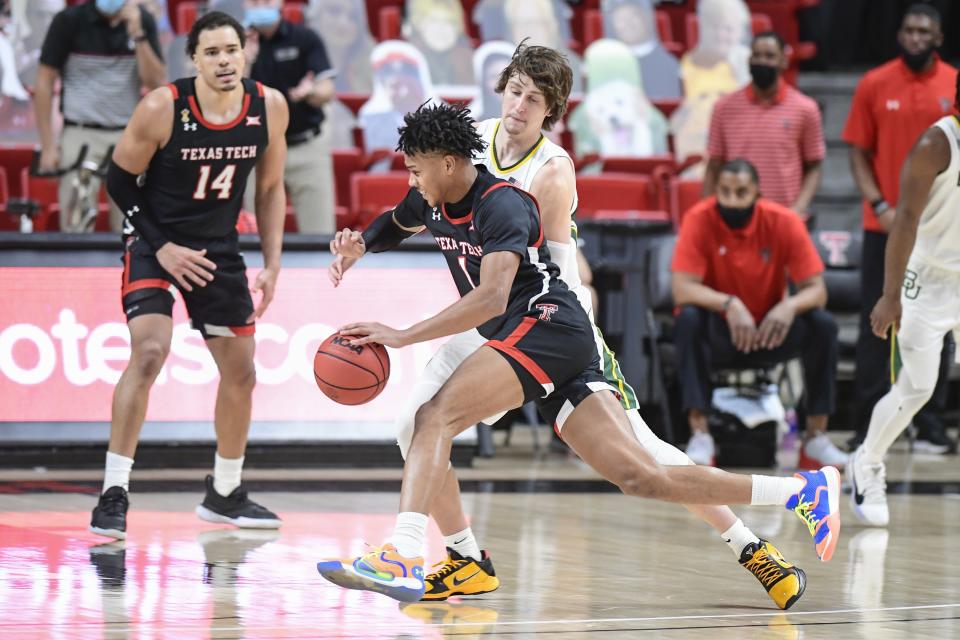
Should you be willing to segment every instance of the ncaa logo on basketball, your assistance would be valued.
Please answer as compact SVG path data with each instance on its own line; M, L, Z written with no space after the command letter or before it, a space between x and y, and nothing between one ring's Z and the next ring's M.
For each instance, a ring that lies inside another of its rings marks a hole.
M553 314L558 310L558 306L554 304L538 304L534 307L542 312L537 319L548 322L551 320Z
M349 343L352 338L339 336L333 339L331 343L348 349L354 352L359 355L363 352L364 348L362 345L353 345Z

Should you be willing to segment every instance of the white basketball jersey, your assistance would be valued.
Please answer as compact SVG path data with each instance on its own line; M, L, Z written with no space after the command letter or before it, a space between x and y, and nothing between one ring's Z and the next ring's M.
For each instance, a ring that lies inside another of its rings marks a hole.
M508 181L529 192L539 170L549 161L557 157L563 157L572 162L569 155L565 150L542 135L533 147L518 162L505 167L501 165L497 157L494 143L500 124L500 118L491 118L478 123L477 129L486 144L486 149L475 156L475 160L485 165L491 174ZM577 296L590 314L593 302L586 303L590 298L589 294L582 295L578 289L582 289L577 261L576 227L573 218L577 208L578 200L574 187L574 197L571 206L571 233L570 248L562 265L556 256L552 256L561 271L560 277Z
M950 161L948 167L936 177L931 187L927 203L921 215L913 256L931 265L960 272L960 141L960 122L954 115L939 119L934 125L940 128L947 137L950 148Z

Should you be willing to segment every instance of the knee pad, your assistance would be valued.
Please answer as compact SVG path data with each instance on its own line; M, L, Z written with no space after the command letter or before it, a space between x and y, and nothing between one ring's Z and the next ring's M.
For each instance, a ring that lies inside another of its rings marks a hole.
M682 466L694 464L685 453L670 444L665 442L656 436L642 418L636 408L625 411L637 439L641 445L659 464L667 466Z

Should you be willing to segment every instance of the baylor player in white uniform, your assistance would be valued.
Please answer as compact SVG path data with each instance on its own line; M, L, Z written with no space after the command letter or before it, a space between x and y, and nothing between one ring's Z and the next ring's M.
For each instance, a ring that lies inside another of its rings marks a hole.
M942 343L947 331L960 332L960 141L960 122L954 115L939 120L922 135L906 159L901 175L900 198L886 248L884 290L871 315L871 326L877 336L885 338L889 329L893 331L891 362L896 380L888 393L875 405L866 438L854 454L846 470L852 487L851 504L856 515L870 525L885 526L889 521L883 458L888 449L932 395L937 380Z
M591 292L581 285L577 262L576 226L573 218L577 208L576 183L573 163L566 151L543 136L541 130L550 128L564 114L571 81L570 69L562 55L550 48L521 45L501 77L497 91L503 95L501 118L482 121L477 126L488 148L475 159L493 174L515 184L533 195L540 209L544 234L552 260L560 267L562 278L593 319ZM451 467L438 497L431 506L431 512L445 538L449 558L438 570L428 576L424 600L446 600L449 596L484 594L500 586L488 556L481 551L463 512L456 474ZM739 561L758 578L778 607L786 609L799 599L805 587L805 573L784 560L775 546L756 537L727 506L691 505L686 507L714 528L734 551ZM405 458L412 440L416 411L432 398L457 367L487 341L475 330L453 336L431 359L396 422L398 443ZM624 380L612 351L606 345L598 328L594 327L596 343L606 379L619 393L619 397L640 443L659 463L667 465L693 465L685 453L658 438L641 419L634 390ZM500 418L502 414L484 420L488 425ZM343 271L333 276L337 282Z

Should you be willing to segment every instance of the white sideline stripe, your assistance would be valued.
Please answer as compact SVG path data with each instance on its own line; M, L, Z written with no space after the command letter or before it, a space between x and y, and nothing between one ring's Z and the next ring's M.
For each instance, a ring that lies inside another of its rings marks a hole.
M479 626L564 625L608 623L618 623L696 620L706 620L785 617L789 619L800 616L890 612L960 608L960 603L945 604L809 611L787 612L781 611L735 614L713 614L615 618L600 618L561 620L535 620L492 622L461 622L432 624L412 621L408 624L400 623L364 624L363 631L368 632L373 629L391 629L400 630L434 628L474 627ZM0 624L0 629L31 630L48 629L60 627L95 627L102 623L93 622L79 625L74 621L61 624L35 625ZM198 625L180 624L175 629L181 632L194 630L225 631L237 630L238 626L224 627L211 627L202 620L197 620ZM288 626L260 626L244 620L244 627L249 631L287 630L295 633L301 629ZM129 622L127 628L136 628L153 625L153 621ZM288 621L313 619L312 616L288 616L284 616ZM865 624L885 621L883 619L851 621L851 624ZM351 630L347 627L342 627L336 632L350 638ZM911 622L924 622L923 618Z

